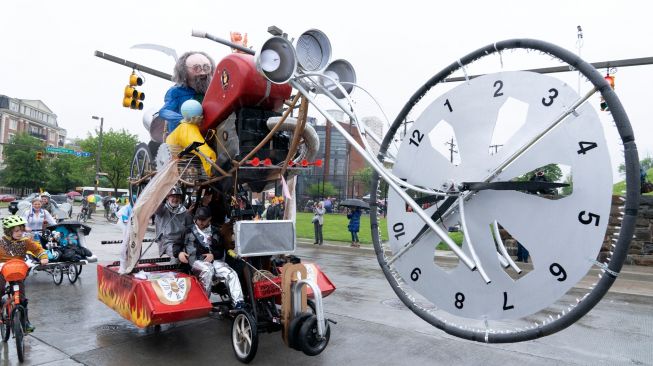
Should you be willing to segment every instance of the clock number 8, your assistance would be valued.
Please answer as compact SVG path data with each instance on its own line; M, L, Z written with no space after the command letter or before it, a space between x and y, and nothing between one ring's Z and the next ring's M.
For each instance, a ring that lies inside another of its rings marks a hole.
M455 307L459 309L462 309L463 307L463 303L465 299L465 297L463 293L459 292L455 294Z
M554 263L550 265L549 269L552 275L558 277L556 281L562 282L566 280L567 279L567 275L565 270L564 269L561 265L557 263Z

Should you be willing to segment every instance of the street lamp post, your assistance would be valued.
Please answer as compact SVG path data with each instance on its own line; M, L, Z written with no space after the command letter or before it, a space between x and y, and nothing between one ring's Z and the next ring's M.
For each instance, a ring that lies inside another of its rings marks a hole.
M98 150L96 156L96 160L95 185L95 189L94 194L98 194L98 187L100 168L100 160L102 148L103 130L103 117L93 116L92 115L92 119L96 120L100 120L100 129L98 139L99 137L98 144Z

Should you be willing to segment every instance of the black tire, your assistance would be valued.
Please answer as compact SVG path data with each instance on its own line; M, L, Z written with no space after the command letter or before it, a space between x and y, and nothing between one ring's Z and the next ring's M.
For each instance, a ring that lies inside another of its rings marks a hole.
M67 266L67 276L70 283L73 284L76 282L79 276L77 265L73 264L71 264Z
M301 350L301 343L299 340L299 333L301 326L305 320L312 316L312 313L300 313L300 314L293 318L289 324L288 331L288 343L289 347L299 351Z
M152 156L147 144L143 143L139 143L136 147L132 160L130 168L130 182L139 180L154 170ZM140 194L147 184L147 180L138 184L129 184L130 205L134 206L135 202L134 196L137 199Z
M62 268L58 265L57 265L52 268L52 273L53 281L56 285L60 285L62 283L63 279L63 272Z
M317 321L317 316L312 315L307 319L305 320L301 326L299 333L299 338L298 340L301 345L301 349L303 353L309 356L314 356L319 354L327 347L330 337L330 330L329 323L325 322L326 331L324 336L321 340L318 334Z
M0 333L2 337L2 342L7 342L10 336L11 332L11 326L9 323L9 315L7 311L7 309L5 305L5 302L10 300L4 300L0 302L1 310L2 308L0 315L2 323L1 325L0 323Z
M14 337L16 342L16 349L19 361L23 363L24 357L24 321L25 323L24 314L24 310L19 306L14 309L12 318L12 328L14 333Z
M83 265L81 264L76 264L78 265L75 265L77 270L78 278L80 274L81 275L83 267Z
M252 361L256 354L258 346L258 335L257 326L252 316L247 311L238 311L232 324L232 346L235 356L240 362L247 363Z

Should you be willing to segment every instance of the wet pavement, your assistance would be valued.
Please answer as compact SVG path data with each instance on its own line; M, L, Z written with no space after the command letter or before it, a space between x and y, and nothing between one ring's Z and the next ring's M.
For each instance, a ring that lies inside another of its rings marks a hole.
M610 292L591 312L569 328L553 335L532 341L513 344L488 345L461 340L446 334L418 318L399 301L383 276L372 250L368 248L355 249L333 243L318 247L300 239L297 254L304 260L317 262L337 287L336 291L324 300L326 316L339 323L331 326L331 342L321 355L310 357L286 347L279 333L259 334L259 350L251 365L478 365L482 364L537 365L653 365L653 269L626 266ZM56 286L45 272L28 278L27 288L30 305L30 317L38 329L26 339L26 365L194 365L201 364L239 365L231 349L231 323L226 320L206 318L163 326L160 331L139 329L96 299L96 266L92 264L85 267L77 283L71 285L65 277L61 286ZM89 224L93 229L87 240L89 248L104 262L117 260L119 245L100 245L100 240L115 240L120 238L120 230L99 216ZM12 340L0 350L0 365L18 364ZM591 273L579 287L591 285L595 274ZM455 260L442 252L442 260L454 264Z

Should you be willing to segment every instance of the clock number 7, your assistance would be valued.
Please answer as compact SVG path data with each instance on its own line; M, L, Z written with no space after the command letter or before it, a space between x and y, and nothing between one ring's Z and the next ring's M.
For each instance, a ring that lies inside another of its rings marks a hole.
M587 211L581 211L578 216L578 219L582 224L587 225L591 224L594 219L596 219L595 226L599 225L600 216L596 214L589 212L587 214L587 218L584 217L586 212Z

